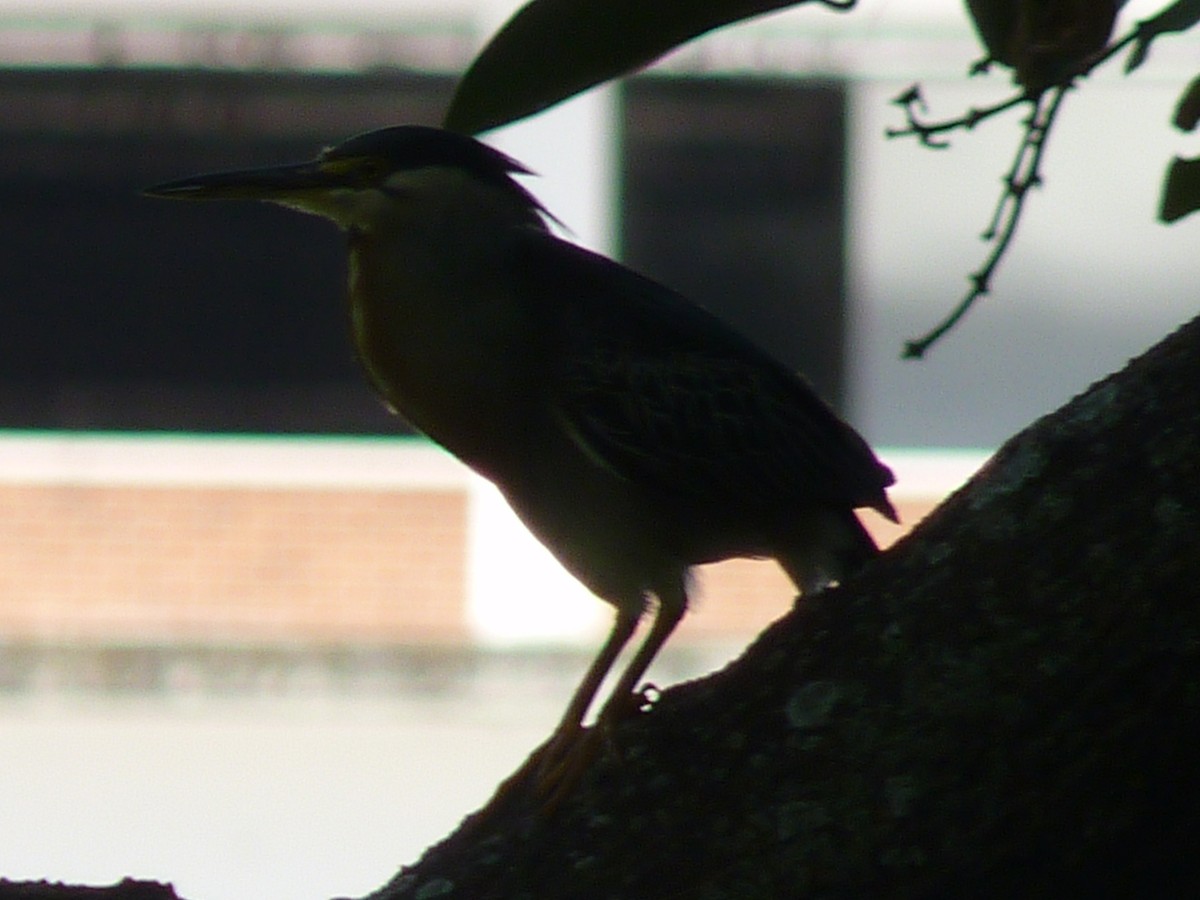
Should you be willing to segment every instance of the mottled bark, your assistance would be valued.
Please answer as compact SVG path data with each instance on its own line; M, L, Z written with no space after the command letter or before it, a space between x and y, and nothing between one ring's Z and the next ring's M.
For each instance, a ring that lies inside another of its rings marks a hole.
M585 898L1022 897L1186 896L1200 873L1200 517L1200 323L1197 319L1133 363L1009 441L983 471L902 542L844 587L803 601L724 672L665 692L652 709L618 730L617 749L590 768L573 793L549 813L539 812L524 777L379 892L379 898Z
M41 881L37 882L15 882L0 878L0 900L179 900L171 886L149 881L141 881L127 878L110 886L100 887L73 885Z

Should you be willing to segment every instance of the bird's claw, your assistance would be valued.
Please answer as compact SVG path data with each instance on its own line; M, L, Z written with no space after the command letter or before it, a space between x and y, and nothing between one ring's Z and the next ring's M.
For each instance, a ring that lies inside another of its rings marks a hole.
M634 714L643 714L649 712L662 696L662 692L655 684L647 682L630 697L635 701L635 709L631 712L630 717Z
M601 729L597 727L587 729L577 725L572 731L555 733L534 755L531 760L535 767L533 778L533 793L543 816L551 813L575 788L584 774L610 744L600 733Z
M600 758L620 759L621 751L616 739L617 726L629 719L646 714L662 694L654 684L647 684L638 690L619 698L612 697L592 727L586 728L576 725L569 729L560 729L533 754L524 768L533 767L533 790L543 814L550 812L571 793L587 770Z

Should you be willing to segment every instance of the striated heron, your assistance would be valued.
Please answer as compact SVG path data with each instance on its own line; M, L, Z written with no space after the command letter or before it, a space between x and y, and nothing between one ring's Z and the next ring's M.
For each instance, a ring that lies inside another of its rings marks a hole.
M688 607L688 569L697 564L738 556L775 557L803 594L844 578L877 552L853 510L868 507L896 520L885 490L894 478L858 434L826 406L804 381L701 307L646 277L550 234L546 209L512 176L528 173L517 161L471 138L433 128L400 125L356 136L301 164L199 176L156 186L146 193L167 199L260 199L331 219L349 235L349 321L358 356L370 382L395 412L498 486L521 519L571 573L616 609L615 623L547 745L558 760L574 741L597 692L654 597L653 624L597 716L604 730L641 704L638 682Z

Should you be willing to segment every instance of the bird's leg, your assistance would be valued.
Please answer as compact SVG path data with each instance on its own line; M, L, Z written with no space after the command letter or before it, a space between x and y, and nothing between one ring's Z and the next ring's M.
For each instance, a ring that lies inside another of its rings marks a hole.
M639 605L618 607L613 627L605 643L593 661L572 697L562 718L545 744L537 752L539 789L546 792L556 778L555 773L561 769L573 746L579 739L583 719L592 703L595 696L620 653L635 631L642 609Z
M550 812L567 794L594 755L588 748L582 721L608 672L636 629L642 610L640 603L618 607L616 618L606 641L575 691L563 716L548 739L534 751L521 767L500 785L488 807L492 808L520 795L517 788L530 781L542 812Z
M539 759L536 791L542 796L542 811L550 811L568 795L578 780L605 747L611 747L616 726L639 709L643 702L637 688L641 679L662 646L677 626L686 609L687 597L683 579L679 578L657 592L658 604L651 629L601 709L594 727L588 731L580 731L580 722L605 676L633 632L640 617L640 606L631 611L624 607L619 608L617 620L607 642L593 663L571 702L564 717L549 740L535 755Z
M651 630L626 668L601 710L596 723L596 729L607 740L611 740L613 730L619 722L637 711L642 705L642 695L637 689L640 681L661 648L683 617L687 604L686 588L681 577L671 582L668 589L660 588L657 592L658 606Z

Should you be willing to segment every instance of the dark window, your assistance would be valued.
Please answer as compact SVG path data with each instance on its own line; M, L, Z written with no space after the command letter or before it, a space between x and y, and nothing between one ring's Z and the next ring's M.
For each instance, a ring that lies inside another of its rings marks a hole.
M647 76L629 81L624 90L621 244L623 261L688 295L742 330L789 367L803 370L826 399L837 405L843 400L844 298L843 249L845 93L838 83L752 78L683 78Z
M326 142L397 121L436 123L453 87L453 79L393 73L355 77L184 72L0 72L0 242L0 427L374 433L395 432L400 426L365 388L345 329L345 239L328 222L257 204L179 204L139 197L140 189L152 183L210 170L297 161L311 156Z

